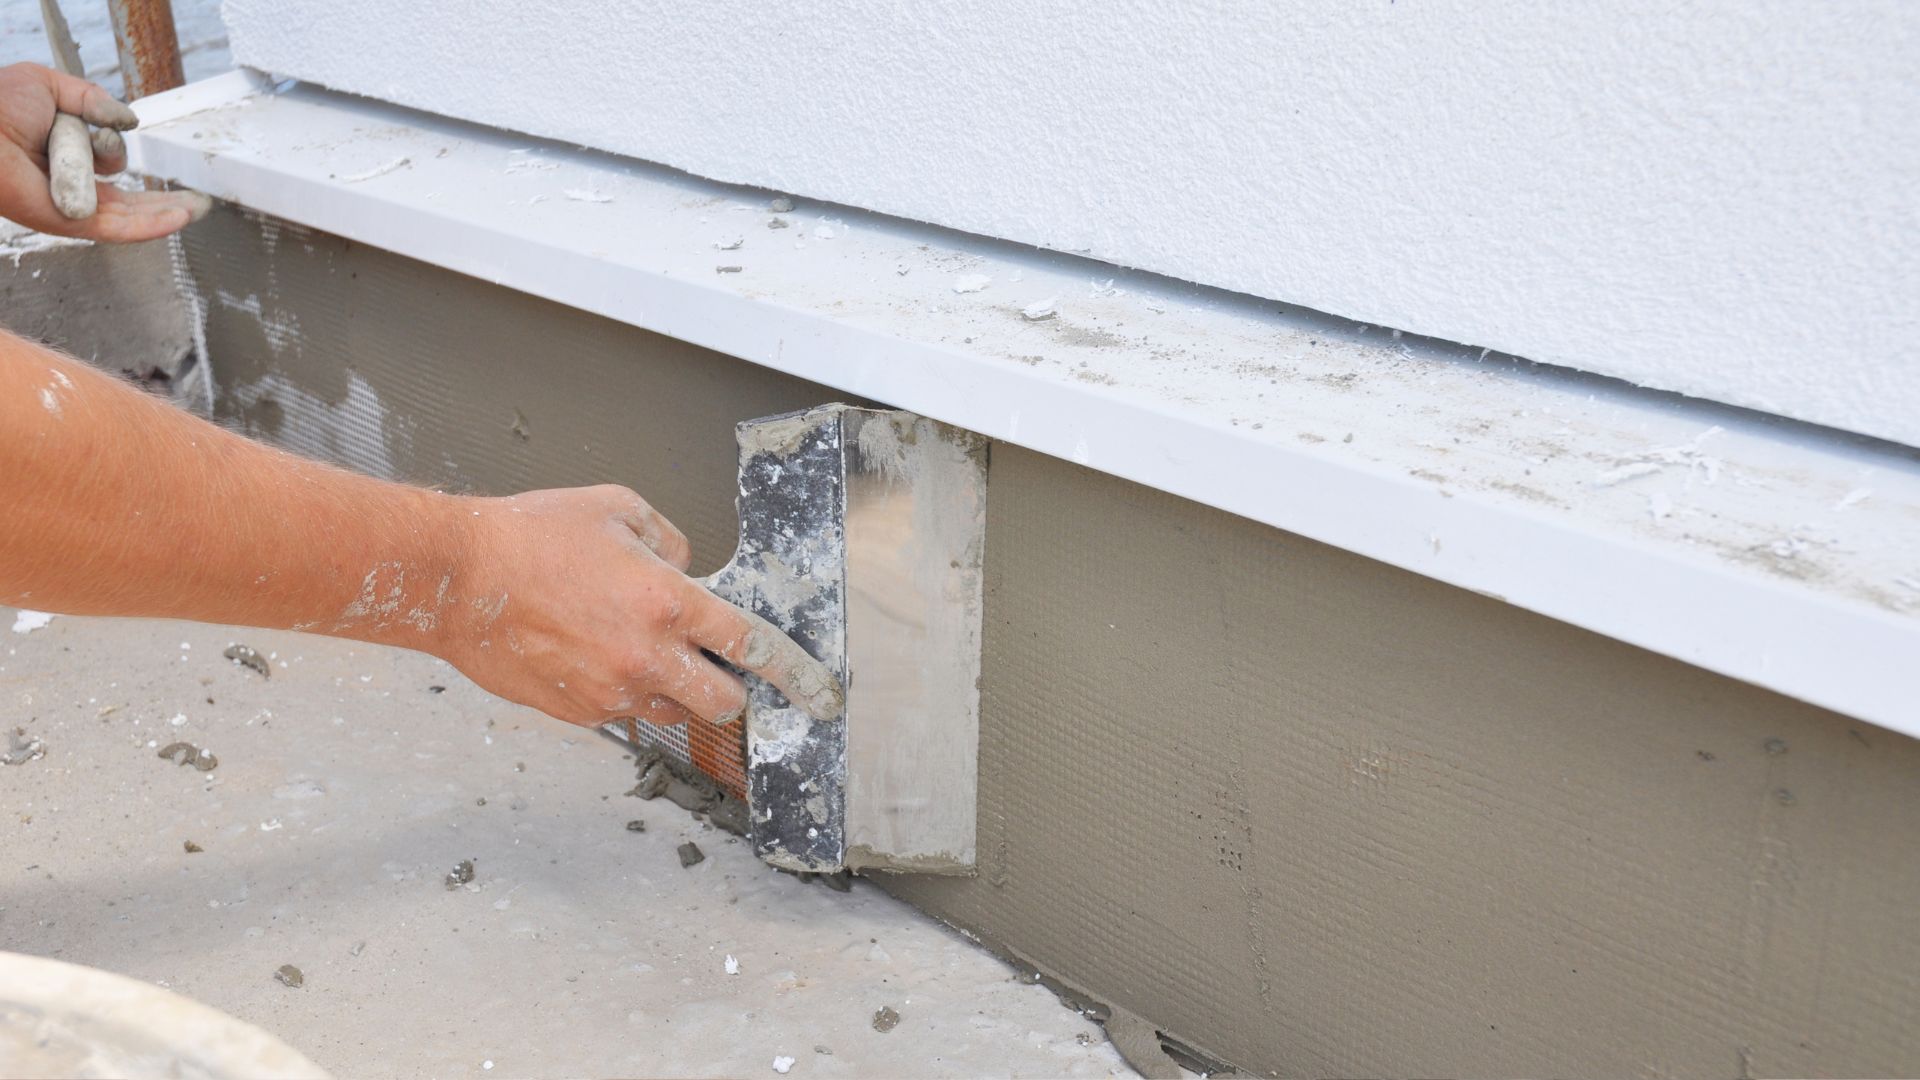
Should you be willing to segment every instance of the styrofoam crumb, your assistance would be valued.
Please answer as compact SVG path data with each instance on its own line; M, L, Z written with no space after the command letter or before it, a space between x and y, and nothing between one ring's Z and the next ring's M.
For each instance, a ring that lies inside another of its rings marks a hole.
M776 1056L773 1060L773 1068L776 1073L783 1074L788 1073L796 1061L795 1057L782 1055Z
M26 634L45 627L49 624L54 616L50 613L21 609L16 612L16 617L12 627L13 632L20 634Z
M979 292L987 288L991 283L992 279L989 275L976 273L962 275L955 279L952 285L952 291L959 294L963 294Z
M336 177L343 183L354 183L363 182L392 172L411 163L407 156L400 156L361 172Z
M1845 510L1865 501L1872 496L1873 492L1871 488L1860 488L1850 491L1833 505L1834 510Z

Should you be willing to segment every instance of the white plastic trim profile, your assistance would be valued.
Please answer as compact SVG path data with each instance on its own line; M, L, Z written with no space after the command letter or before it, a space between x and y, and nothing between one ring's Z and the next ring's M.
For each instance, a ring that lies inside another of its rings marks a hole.
M1912 450L1571 373L1092 262L807 200L777 211L771 194L714 183L653 166L239 71L137 102L144 126L129 140L133 167L257 210L664 334L1048 454L1315 539L1910 735L1920 735L1920 458Z

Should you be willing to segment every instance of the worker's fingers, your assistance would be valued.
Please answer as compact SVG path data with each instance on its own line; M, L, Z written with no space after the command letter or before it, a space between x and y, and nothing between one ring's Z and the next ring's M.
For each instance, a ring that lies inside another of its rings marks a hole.
M93 216L69 223L75 228L65 234L108 243L134 243L166 236L205 216L211 207L211 199L197 192L125 192L107 183L98 183L98 209Z
M836 720L844 711L844 693L834 673L771 623L726 602L696 586L692 591L697 596L687 602L688 640L769 681L785 695L791 704L819 720Z
M747 692L744 682L736 675L710 660L696 649L685 645L670 647L662 662L650 665L647 673L649 685L676 701L694 715L716 724L726 723L740 716L746 706Z
M138 117L131 108L115 99L103 88L82 78L70 75L39 65L27 65L42 79L53 96L58 111L77 115L92 125L120 130L130 130L138 125Z
M95 173L99 175L112 175L121 172L126 166L127 157L125 141L119 132L111 128L96 128L91 137Z
M682 725L697 719L694 715L676 701L664 695L652 694L636 712L635 718L643 722L656 726L671 726Z
M210 197L199 192L184 190L161 191L123 190L111 184L102 183L98 202L103 207L124 208L125 212L149 212L154 210L175 208L187 211L192 221L202 220L210 211L214 202Z
M676 569L684 573L691 564L691 546L684 534L636 493L624 488L616 488L616 518L634 533L649 550Z
M54 206L44 159L0 142L0 204L8 207L8 217L19 224L46 234L109 242L138 242L167 235L208 213L212 200L193 192L124 192L108 184L96 184L97 213L83 218L68 219Z

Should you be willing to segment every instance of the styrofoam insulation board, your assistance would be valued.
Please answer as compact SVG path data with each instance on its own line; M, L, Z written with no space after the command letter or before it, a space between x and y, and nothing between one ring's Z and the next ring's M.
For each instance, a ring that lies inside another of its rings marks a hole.
M145 126L131 141L134 167L269 213L695 343L1218 507L1913 735L1920 728L1920 464L1912 451L1151 276L829 205L771 214L767 194L699 180L671 170L240 72L139 102Z
M1920 445L1920 306L1919 141L1898 136L1920 128L1912 58L1920 43L1920 6L1904 0L1545 4L1519 0L1417 2L1298 0L1285 4L1049 3L991 0L955 5L568 0L551 5L508 0L228 0L225 10L238 63L449 116L654 161L712 179L763 186L1126 265L1634 382Z

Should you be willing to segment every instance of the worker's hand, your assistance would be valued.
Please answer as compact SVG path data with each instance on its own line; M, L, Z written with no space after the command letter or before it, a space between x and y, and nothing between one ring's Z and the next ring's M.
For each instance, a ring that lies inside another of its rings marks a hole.
M165 236L204 216L212 204L206 196L192 192L125 192L109 183L97 183L98 209L92 216L76 220L65 218L54 205L49 188L47 146L56 113L70 113L99 128L92 139L97 173L111 175L126 167L125 146L118 133L138 125L134 112L95 84L33 63L18 63L0 69L0 216L40 232L112 243L131 243Z
M686 538L631 490L616 486L531 492L508 498L470 500L476 526L470 552L458 576L464 604L449 617L443 655L484 688L572 723L591 726L633 716L657 724L681 723L691 716L718 723L740 716L747 702L742 679L702 654L704 649L771 681L798 707L823 720L838 717L843 693L832 673L772 625L721 600L684 573L691 556Z

